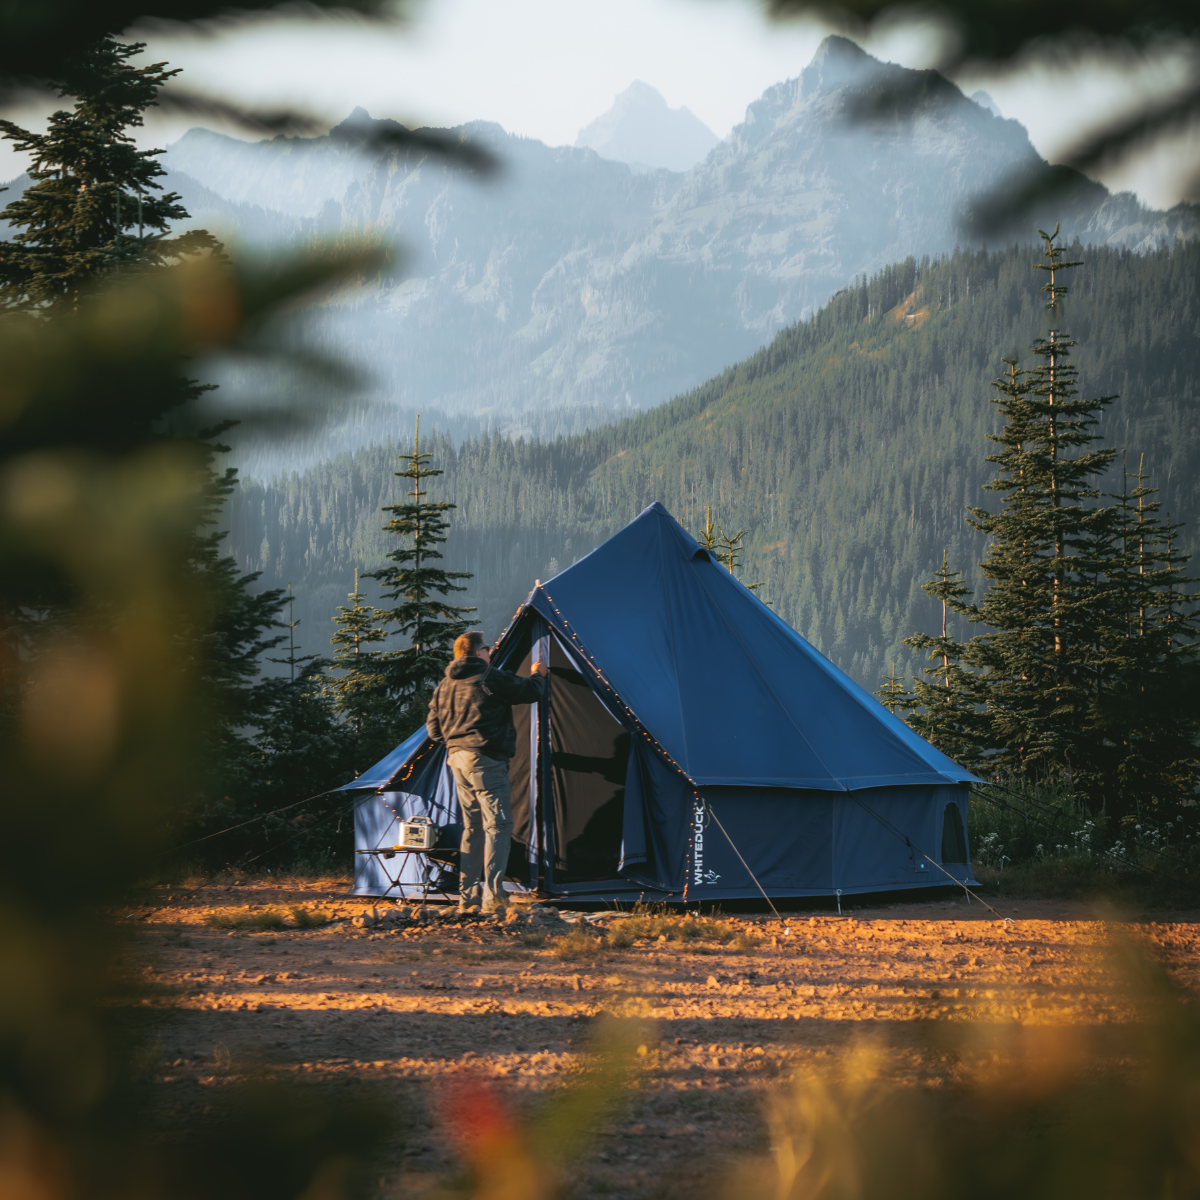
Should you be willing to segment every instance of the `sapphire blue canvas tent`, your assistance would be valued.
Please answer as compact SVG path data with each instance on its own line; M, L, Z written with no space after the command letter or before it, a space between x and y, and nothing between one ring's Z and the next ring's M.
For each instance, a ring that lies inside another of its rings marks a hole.
M864 893L972 881L967 838L967 785L975 778L923 740L807 643L736 579L656 503L596 550L531 593L492 653L495 665L526 673L532 660L550 663L550 685L543 703L514 709L519 749L511 764L514 839L508 874L514 882L556 897L586 899L718 900L760 896L758 884L773 897ZM453 838L458 822L454 785L443 751L421 731L354 782L358 849L394 845L398 821L428 815ZM357 855L356 893L382 895L389 885L374 857Z

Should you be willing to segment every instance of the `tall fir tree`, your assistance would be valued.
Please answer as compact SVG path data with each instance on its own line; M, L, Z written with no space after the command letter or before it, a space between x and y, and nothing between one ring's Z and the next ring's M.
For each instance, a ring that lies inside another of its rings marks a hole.
M170 224L188 217L176 193L163 193L159 179L167 174L158 160L161 150L139 150L128 130L142 127L144 110L156 104L159 89L179 72L159 63L136 67L130 62L146 47L140 43L125 44L108 37L80 53L68 67L60 95L73 97L72 108L55 111L44 134L31 132L7 120L0 120L0 133L17 151L31 155L30 186L0 214L16 232L0 253L0 306L45 311L75 304L82 290L120 265L159 266L186 253L215 249L216 241L204 230L168 237Z
M457 507L449 501L429 501L424 483L444 473L429 465L432 453L420 450L418 417L411 453L398 455L405 467L395 477L411 482L407 502L383 507L393 517L383 529L403 542L386 556L393 564L365 576L379 581L382 600L393 601L392 607L377 610L380 622L396 626L389 632L405 639L409 644L401 649L381 651L378 661L387 679L388 694L402 728L411 733L424 719L429 698L450 659L455 638L467 628L465 617L475 609L453 605L444 596L467 589L455 581L472 578L470 573L449 571L438 565L443 556L437 547L447 542L448 512Z
M987 706L985 741L990 742L992 766L1006 772L1064 775L1068 780L1095 755L1088 730L1089 676L1095 659L1092 617L1105 585L1097 582L1099 565L1089 553L1113 517L1109 509L1094 502L1102 496L1094 482L1113 460L1113 450L1093 447L1099 415L1115 397L1079 399L1070 352L1075 344L1059 327L1067 290L1060 273L1081 263L1065 260L1056 228L1044 237L1044 261L1033 265L1047 271L1049 336L1036 341L1033 352L1043 361L1028 373L1010 364L1008 376L997 381L994 400L1005 421L1000 433L988 437L1001 448L986 459L997 466L997 477L983 486L1003 497L999 513L970 506L968 523L991 539L982 570L991 587L971 616L991 630L972 639L967 659L979 672L978 684Z
M255 757L254 732L268 724L279 702L286 680L261 677L262 658L285 641L279 617L286 600L282 589L254 590L260 574L241 572L232 556L225 552L226 529L221 528L223 510L238 481L232 467L220 472L213 469L213 457L226 447L206 444L200 448L204 458L200 525L185 548L189 573L196 582L196 601L190 620L181 621L178 632L179 655L193 677L200 708L199 726L204 732L202 771L206 801L203 811L207 816L229 816L230 792L236 780L245 778L247 757Z
M968 523L991 539L982 571L991 586L979 605L967 603L967 591L946 560L923 589L942 603L942 635L917 634L905 640L932 661L907 707L911 725L945 751L992 772L1062 779L1097 810L1128 818L1169 815L1192 797L1200 769L1196 746L1200 701L1200 669L1196 662L1197 621L1176 524L1159 518L1159 505L1140 468L1134 488L1124 470L1121 492L1105 497L1096 484L1115 458L1113 449L1096 446L1099 415L1115 397L1080 400L1070 354L1075 344L1061 329L1067 288L1061 272L1080 263L1066 260L1056 227L1036 268L1047 272L1049 332L1033 346L1041 363L1026 373L1011 360L993 399L1005 419L988 460L999 469L987 487L1003 497L998 513L969 507ZM950 637L946 618L952 611L985 628L963 645Z

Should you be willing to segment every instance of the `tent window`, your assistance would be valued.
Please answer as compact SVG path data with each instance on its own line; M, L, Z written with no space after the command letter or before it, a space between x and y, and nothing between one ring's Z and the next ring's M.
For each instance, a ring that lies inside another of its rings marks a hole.
M967 862L966 840L959 805L952 802L947 804L944 811L941 856L943 863L962 864Z

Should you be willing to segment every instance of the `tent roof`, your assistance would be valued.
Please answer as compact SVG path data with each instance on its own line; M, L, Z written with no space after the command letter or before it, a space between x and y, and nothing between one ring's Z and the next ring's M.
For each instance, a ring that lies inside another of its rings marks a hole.
M536 610L594 672L610 699L622 706L665 755L697 786L754 786L845 791L897 785L931 786L977 779L925 741L816 650L707 553L658 502L591 553L534 591L521 611ZM423 728L342 789L385 788L427 740Z
M648 734L694 784L846 790L899 785L934 785L972 781L976 778L926 742L819 653L711 556L656 502L600 547L532 593L528 601L598 674Z

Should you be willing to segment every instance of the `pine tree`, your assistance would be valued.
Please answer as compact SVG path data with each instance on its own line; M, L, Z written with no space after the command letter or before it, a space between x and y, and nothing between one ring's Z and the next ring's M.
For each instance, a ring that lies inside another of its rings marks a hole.
M1026 373L1010 360L993 399L1005 419L989 461L999 468L988 488L1004 497L999 513L969 507L968 523L991 538L983 571L992 586L980 604L967 604L967 590L946 560L923 589L943 603L941 636L913 635L905 643L926 652L931 661L910 702L897 695L911 725L950 755L993 771L1062 779L1096 810L1127 819L1171 814L1192 795L1200 769L1196 738L1200 707L1200 673L1195 650L1198 625L1176 524L1158 517L1159 506L1140 466L1135 487L1124 470L1121 492L1105 498L1094 484L1114 459L1113 450L1095 447L1098 415L1115 397L1079 400L1070 354L1074 344L1061 328L1066 288L1060 272L1079 263L1066 261L1055 230L1044 238L1047 304L1051 329L1033 348L1042 362ZM952 611L986 628L963 645L949 636L948 616ZM898 691L885 684L879 696Z
M1099 798L1113 815L1133 814L1161 818L1176 811L1180 803L1191 799L1200 769L1196 743L1197 722L1200 717L1200 670L1196 662L1197 617L1192 597L1183 588L1196 580L1184 574L1187 559L1178 549L1178 524L1158 517L1161 508L1139 462L1136 486L1129 487L1130 474L1123 467L1121 492L1114 494L1116 519L1096 555L1104 560L1108 603L1095 619L1097 650L1090 729L1101 750L1082 781L1089 795Z
M944 753L966 765L978 759L980 725L978 680L976 676L963 667L967 647L949 636L948 621L950 612L969 618L972 610L965 600L971 593L962 581L961 573L950 569L947 554L943 552L942 565L921 589L941 603L941 629L939 637L920 633L904 639L905 644L925 653L932 665L923 668L924 678L915 680L912 698L906 698L902 706L912 712L907 721L914 729Z
M306 667L317 659L316 655L298 655L297 650L303 648L296 645L295 633L301 624L301 620L295 618L294 611L295 598L291 583L289 583L284 601L288 610L288 618L286 622L280 621L276 623L289 632L285 635L280 635L281 641L286 636L288 643L288 653L285 658L269 657L268 661L288 666L289 670L289 680L295 683L298 667L303 675Z
M445 514L457 506L447 501L429 501L423 483L444 473L428 465L432 453L420 451L418 417L412 453L397 456L406 466L395 477L412 482L408 503L383 507L392 517L384 531L406 541L386 556L395 565L367 574L381 584L381 598L399 603L377 611L378 621L396 626L391 632L407 639L405 648L380 652L379 663L386 678L389 697L405 729L415 728L424 718L428 699L450 659L455 638L467 628L464 617L475 609L453 605L441 597L467 590L454 581L471 578L470 573L448 571L435 564L443 558L437 547L447 540L448 521Z
M743 530L730 534L713 522L711 506L706 506L706 520L697 539L731 574L737 577L737 570L741 565L742 544L749 531ZM746 584L748 590L756 590L761 587L761 583Z
M107 37L85 51L71 64L61 94L74 97L73 107L53 113L46 134L32 133L7 120L0 120L0 134L19 151L32 154L31 186L0 215L18 233L0 249L0 307L45 311L74 305L83 289L120 265L157 266L186 253L215 248L216 241L204 230L168 238L170 224L188 217L176 193L163 194L158 180L167 174L157 159L162 150L139 150L127 130L142 126L144 109L157 104L157 92L177 72L160 63L137 67L129 62L145 48L141 43L123 44Z
M884 676L880 686L873 695L894 715L898 707L903 713L913 706L913 697L905 688L903 680L896 677L895 664L893 661L889 676Z
M199 724L208 739L202 757L210 795L224 795L242 770L242 761L253 749L248 731L262 727L278 701L283 680L260 678L262 657L284 641L278 618L286 601L281 589L254 592L258 573L242 574L233 557L223 552L227 532L220 528L220 517L230 493L237 486L236 471L230 468L218 475L212 468L212 457L224 447L204 447L204 476L200 526L185 549L188 573L195 581L196 605L190 620L181 622L178 639L180 660L190 665L201 710Z
M294 634L300 624L289 611L289 621L277 623L287 631L288 651L286 657L270 657L270 661L289 667L288 678L271 681L270 702L231 776L229 790L240 800L235 809L226 808L224 817L286 811L242 832L234 842L224 840L215 848L223 860L243 852L262 852L263 845L276 846L293 863L298 857L315 863L326 857L329 804L307 804L296 810L290 806L339 786L354 774L359 739L351 724L339 719L327 697L326 661L316 654L302 654ZM286 601L291 609L293 599L290 584Z
M367 738L374 744L387 739L387 735L373 736L376 726L390 727L392 708L388 698L388 677L382 665L379 644L386 640L387 632L379 625L384 613L365 603L359 585L359 571L355 569L354 590L348 595L349 605L338 607L334 622L338 628L330 643L337 647L333 661L325 665L339 674L327 674L323 689L335 713L361 738ZM364 759L370 752L364 750Z
M984 486L1004 498L998 514L970 506L968 523L991 539L982 570L992 586L971 617L992 631L973 638L966 658L980 673L979 686L987 704L984 741L990 743L992 765L1016 773L1060 774L1068 779L1094 755L1088 732L1089 676L1094 664L1095 634L1092 618L1103 591L1100 567L1090 554L1113 515L1108 508L1092 503L1101 496L1093 481L1114 459L1111 449L1091 449L1099 414L1115 397L1077 400L1076 374L1069 357L1074 343L1058 326L1067 289L1058 273L1080 263L1065 261L1055 233L1044 234L1046 261L1034 265L1048 271L1050 332L1033 347L1043 363L1026 373L1010 362L1008 376L997 381L995 402L1006 422L999 434L989 436L1001 449L986 458L998 467L997 477Z

